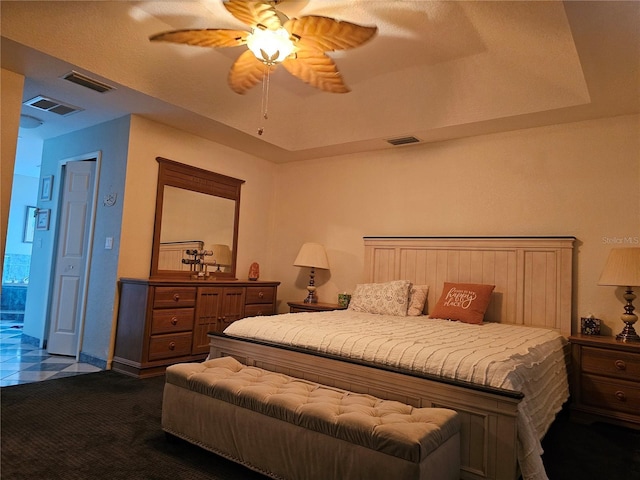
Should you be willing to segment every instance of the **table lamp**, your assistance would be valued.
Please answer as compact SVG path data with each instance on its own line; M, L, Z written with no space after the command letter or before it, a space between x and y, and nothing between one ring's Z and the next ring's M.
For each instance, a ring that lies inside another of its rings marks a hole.
M294 266L303 267L310 267L310 279L307 288L308 292L308 296L305 298L304 303L317 303L316 288L314 282L315 268L322 269L329 269L329 265L325 249L321 244L315 243L305 243L302 246L294 262Z
M640 247L636 248L615 248L611 250L604 269L599 280L598 285L614 286L622 286L626 288L624 296L626 303L624 308L625 312L621 317L625 325L621 333L616 336L617 340L623 342L638 342L640 339L633 326L639 317L633 313L635 309L632 302L637 297L633 292L632 286L640 286Z
M213 258L217 267L216 272L222 272L221 267L226 267L231 266L232 261L230 248L228 245L220 244L214 244L211 248L213 254Z

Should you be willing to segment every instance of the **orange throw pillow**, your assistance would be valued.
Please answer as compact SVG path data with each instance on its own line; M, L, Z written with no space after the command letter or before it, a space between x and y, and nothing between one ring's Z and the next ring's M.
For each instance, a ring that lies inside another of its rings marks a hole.
M434 309L430 314L430 318L437 318L462 321L466 323L479 324L483 322L484 315L488 307L495 285L476 284L468 283L457 283L445 282L442 293Z

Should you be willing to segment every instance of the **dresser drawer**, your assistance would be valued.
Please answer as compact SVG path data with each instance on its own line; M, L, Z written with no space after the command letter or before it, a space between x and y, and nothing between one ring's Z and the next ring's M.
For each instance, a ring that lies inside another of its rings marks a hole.
M275 296L276 291L275 287L259 287L247 287L246 290L245 303L248 305L252 304L265 303L273 303Z
M266 315L274 315L274 309L272 304L255 304L253 305L246 305L244 311L244 316L247 317Z
M581 399L583 404L613 411L629 413L635 415L640 415L640 384L626 381L622 381L609 378L583 374L580 379L581 383Z
M156 287L155 290L153 306L155 308L190 307L195 306L197 289L194 287Z
M152 336L150 339L148 360L158 360L168 358L184 356L191 354L192 336L192 332L186 332L182 333Z
M587 373L610 376L622 379L631 380L636 382L640 381L640 358L637 354L607 349L584 346L582 349L581 368L583 373Z
M157 309L153 311L152 316L151 335L159 334L193 330L195 308L179 308L177 309Z

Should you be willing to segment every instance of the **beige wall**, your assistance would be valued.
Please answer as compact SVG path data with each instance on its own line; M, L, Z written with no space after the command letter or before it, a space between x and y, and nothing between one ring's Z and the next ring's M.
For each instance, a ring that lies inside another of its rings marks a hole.
M592 313L601 318L616 333L623 327L618 317L623 312L620 288L596 286L612 243L630 237L637 242L640 236L640 116L634 115L497 134L426 145L407 146L385 151L279 165L277 175L273 262L275 277L282 282L279 294L282 312L286 310L286 301L304 299L309 270L292 266L300 245L306 241L319 241L327 247L331 272L317 271L316 280L320 301L336 302L337 292L353 291L355 284L362 281L363 259L363 236L458 236L565 235L577 237L574 278L574 329L579 317Z
M239 152L198 137L134 115L131 119L130 139L123 201L122 228L120 240L117 278L148 278L150 270L155 211L158 165L155 157L162 157L245 180L241 193L241 206L238 244L237 273L238 279L246 279L250 263L258 261L262 269L262 278L267 280L270 273L268 253L270 242L269 228L272 221L275 166L271 163ZM112 360L117 321L118 301L116 297L114 311L109 364Z
M270 162L236 151L196 136L133 115L131 127L124 202L122 234L120 240L119 277L130 277L143 278L149 275L153 234L158 164L156 160L158 156L245 180L241 190L241 205L238 247L237 273L238 279L246 279L250 264L255 261L260 263L262 279L273 279L268 253L270 248L270 230L273 212L273 194L275 187L275 165Z
M355 284L362 281L363 257L363 236L388 235L571 235L577 237L574 297L574 329L578 316L594 313L616 334L621 328L622 289L596 286L608 252L617 240L640 237L640 116L635 115L470 138L427 145L408 146L377 152L277 165L136 116L132 117L124 201L118 277L146 277L149 273L157 175L156 155L246 180L242 188L237 277L244 279L253 260L261 264L261 279L282 281L279 293L280 311L286 311L286 301L303 299L309 271L292 265L300 245L307 240L326 244L332 271L318 273L316 277L321 301L335 301L338 292L352 292ZM4 99L7 87L3 70L2 168L4 209L5 138L17 137L17 109L14 128L8 125Z
M24 79L21 75L2 69L0 73L2 116L0 123L1 124L0 177L0 258L4 258L8 218L11 196L16 149ZM2 274L2 266L0 266L0 278Z

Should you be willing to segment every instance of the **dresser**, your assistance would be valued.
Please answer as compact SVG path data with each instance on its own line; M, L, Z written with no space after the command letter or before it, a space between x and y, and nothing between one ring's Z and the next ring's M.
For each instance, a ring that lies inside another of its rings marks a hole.
M145 377L163 374L167 366L176 363L203 361L209 352L208 332L221 332L234 321L244 317L275 314L278 282L259 281L157 280L122 278L119 283L120 298L114 355L112 366L113 370L140 377Z
M573 419L580 421L603 421L640 430L640 343L627 343L619 342L613 337L590 335L575 335L570 337L572 357L572 396L571 415Z

